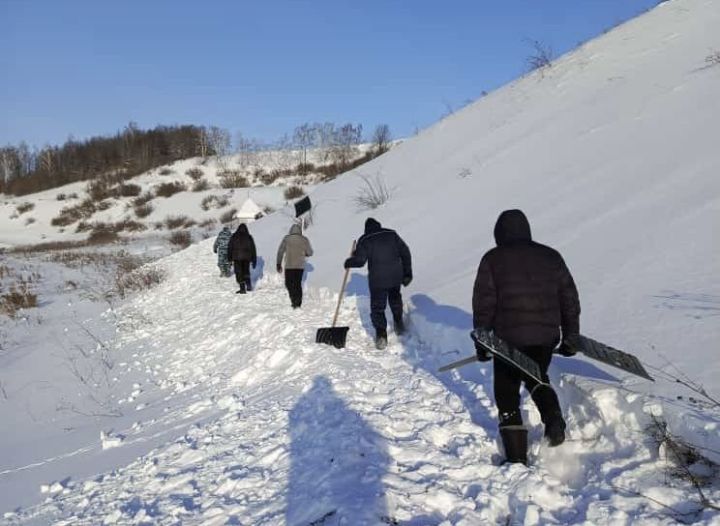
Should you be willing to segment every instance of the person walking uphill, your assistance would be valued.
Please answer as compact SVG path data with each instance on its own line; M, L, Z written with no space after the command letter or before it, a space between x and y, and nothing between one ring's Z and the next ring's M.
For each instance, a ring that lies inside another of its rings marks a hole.
M539 364L545 385L539 384L515 368L496 358L494 362L494 393L499 413L499 427L508 462L527 462L527 432L523 426L520 410L520 386L524 383L539 411L550 446L556 446L565 441L565 424L556 392L550 387L547 372L555 348L562 335L559 353L571 357L575 352L579 330L580 303L575 283L562 257L557 251L533 241L528 220L521 210L508 210L501 213L495 226L494 233L497 246L483 256L478 269L473 291L473 323L475 329L490 331ZM489 353L476 344L478 359L485 361L491 360Z
M409 248L396 232L382 227L380 223L372 218L368 218L365 223L364 235L360 237L353 255L345 261L345 268L358 268L368 264L368 277L370 293L371 321L376 331L376 349L384 349L387 345L387 323L385 315L385 308L388 303L394 319L395 334L402 335L405 330L402 314L403 307L400 287L409 285L412 280L411 254Z
M217 264L220 270L221 277L227 277L231 276L230 263L228 260L228 247L232 234L229 227L224 226L216 238L213 247L213 251L218 257Z
M257 262L256 248L254 241L245 224L240 224L230 240L228 247L228 253L227 257L228 261L233 261L236 280L239 286L237 293L244 294L252 290L250 271L250 265L255 269Z
M295 224L290 227L289 234L284 237L278 249L276 262L278 274L283 271L283 258L285 263L285 285L291 301L292 308L298 308L301 306L303 293L302 288L302 280L306 261L306 257L313 256L313 252L310 242L302 233L300 225Z

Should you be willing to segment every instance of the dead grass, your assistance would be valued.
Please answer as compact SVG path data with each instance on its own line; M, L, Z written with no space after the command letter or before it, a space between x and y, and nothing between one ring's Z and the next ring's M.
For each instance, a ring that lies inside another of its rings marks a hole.
M149 216L154 210L154 206L150 203L134 206L134 210L136 217L141 218L145 218Z
M240 171L234 170L226 170L218 172L221 188L244 188L249 186L248 180Z
M172 230L180 228L188 228L196 224L196 222L187 216L183 215L177 216L167 216L164 221L164 224L167 229Z
M207 211L213 208L219 209L229 205L229 200L226 196L218 195L210 195L202 198L200 205L203 210Z
M305 192L301 186L293 185L286 188L284 192L284 196L286 200L289 200L304 196Z
M233 208L230 209L220 215L219 219L220 223L226 224L232 222L234 219L235 214L237 213L237 209Z
M178 193L188 190L185 184L179 181L174 181L172 182L158 184L155 188L155 196L161 197L168 198Z
M35 208L35 204L30 202L25 202L16 206L16 210L18 214L19 215L23 215L22 214L31 210Z
M183 249L188 247L192 242L192 238L190 232L186 230L175 230L168 238L170 243Z

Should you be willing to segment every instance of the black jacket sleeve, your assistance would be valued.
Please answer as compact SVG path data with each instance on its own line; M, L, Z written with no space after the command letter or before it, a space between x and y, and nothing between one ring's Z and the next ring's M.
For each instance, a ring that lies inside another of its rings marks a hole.
M486 255L482 259L478 269L474 285L472 302L473 310L473 324L474 328L493 328L496 306L496 289L490 264Z
M408 246L398 234L397 236L398 245L403 268L403 278L407 278L412 279L413 275L412 270L412 264L411 253Z
M253 268L256 266L257 262L257 258L256 247L254 242L254 238L250 235L249 242L250 240L251 256L251 261Z
M353 268L358 268L362 267L366 264L368 257L367 247L362 237L357 244L353 255L346 260L346 267Z
M580 308L579 297L577 289L571 274L564 261L561 260L561 266L558 292L561 312L561 324L563 336L579 334L579 324Z

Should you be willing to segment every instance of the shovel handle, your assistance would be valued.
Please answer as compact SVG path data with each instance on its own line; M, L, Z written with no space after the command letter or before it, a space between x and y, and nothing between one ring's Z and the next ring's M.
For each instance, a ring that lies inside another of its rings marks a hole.
M339 310L341 305L345 290L349 273L349 267L345 271L340 291L337 305L332 324L332 327L335 327L339 313ZM356 241L353 241L350 256L352 256L355 250L356 246Z

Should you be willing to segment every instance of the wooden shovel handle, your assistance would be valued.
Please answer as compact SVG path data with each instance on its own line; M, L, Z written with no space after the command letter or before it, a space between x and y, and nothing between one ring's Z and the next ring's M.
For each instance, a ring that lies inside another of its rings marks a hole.
M340 308L344 294L350 269L348 267L345 271L340 291L337 305L332 324L332 327L335 327L339 313ZM356 246L356 241L353 241L350 256L351 258L354 253Z

